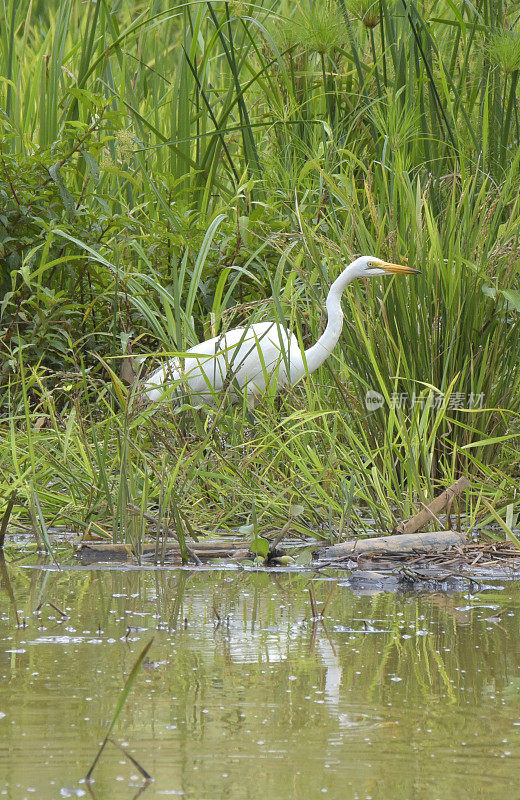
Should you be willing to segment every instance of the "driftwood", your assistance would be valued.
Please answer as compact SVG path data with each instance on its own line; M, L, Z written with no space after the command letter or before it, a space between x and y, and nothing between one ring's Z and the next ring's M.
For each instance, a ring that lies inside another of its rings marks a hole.
M455 531L437 531L433 532L409 534L400 534L376 537L345 542L326 548L320 548L313 553L314 558L321 560L340 560L357 557L369 553L408 553L441 552L455 545L467 544L469 540L462 534Z
M392 534L411 534L416 532L427 523L432 520L437 520L437 516L446 506L450 507L454 498L461 495L466 489L470 487L471 483L467 477L462 477L436 497L428 506L424 508L411 518L398 524Z
M125 560L129 556L134 556L134 549L130 544L97 542L83 542L79 549L79 555L89 560ZM230 557L244 541L240 539L231 539L227 541L213 541L190 543L189 552L198 558ZM167 543L164 552L170 557L181 556L181 549L177 542ZM153 555L156 551L156 543L143 543L139 549L143 556ZM158 549L162 554L162 542Z
M389 553L385 554L369 553L357 559L357 570L353 574L367 570L383 573L394 572L404 565L420 578L444 581L448 577L462 576L467 580L478 580L482 578L518 578L520 574L520 550L511 542L481 542L472 542L442 551L430 551L416 554L404 553Z

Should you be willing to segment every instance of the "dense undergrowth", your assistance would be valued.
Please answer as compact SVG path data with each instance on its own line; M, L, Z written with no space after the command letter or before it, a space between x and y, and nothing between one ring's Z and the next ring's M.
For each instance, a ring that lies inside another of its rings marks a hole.
M520 6L489 0L480 3L336 2L102 2L9 0L1 11L0 89L3 132L0 163L0 276L1 490L5 508L15 493L14 516L28 516L44 541L50 523L137 542L154 517L182 533L220 530L248 523L261 532L293 520L294 528L331 537L365 529L369 516L383 529L464 471L476 481L467 509L470 523L499 520L506 534L518 518L520 379L519 195L520 164L517 78L520 65ZM246 321L281 318L308 344L322 331L326 289L343 265L359 252L418 266L422 274L411 280L382 279L351 286L344 300L347 323L335 354L320 371L279 398L266 397L252 415L225 397L216 412L185 406L139 407L126 381L142 355L151 369L154 357L185 350L195 342ZM367 391L378 401L367 409Z

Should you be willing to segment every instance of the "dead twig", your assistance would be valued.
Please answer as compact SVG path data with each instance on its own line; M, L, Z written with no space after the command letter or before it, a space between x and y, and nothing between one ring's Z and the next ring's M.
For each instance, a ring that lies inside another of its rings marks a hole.
M269 548L269 557L273 554L277 547L290 530L294 520L288 520L284 525L277 536L273 540Z
M448 504L452 502L454 497L459 496L472 485L467 477L463 476L434 499L431 503L409 519L398 524L392 533L395 534L411 534L416 532L432 519L438 520L437 516Z
M10 496L0 525L0 551L3 551L5 537L10 517L17 498L16 491L13 491Z

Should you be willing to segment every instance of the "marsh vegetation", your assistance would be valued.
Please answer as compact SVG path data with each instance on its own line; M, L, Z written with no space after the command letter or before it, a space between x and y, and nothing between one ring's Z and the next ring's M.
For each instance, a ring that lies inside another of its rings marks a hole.
M10 521L28 519L44 547L50 547L49 526L56 525L117 541L140 542L152 515L181 534L251 527L255 531L279 528L293 518L295 529L330 538L365 529L369 517L383 530L466 471L476 487L467 503L468 526L499 520L507 533L517 522L520 359L518 77L520 46L516 4L387 1L289 2L89 2L9 0L2 10L0 64L3 131L0 164L1 488L5 506L15 497ZM142 355L150 371L157 361L245 322L276 319L289 326L306 346L323 330L323 299L331 282L356 253L369 253L422 269L413 282L377 281L350 288L344 300L346 323L335 355L310 379L276 397L266 394L252 421L245 404L231 404L226 396L209 415L189 404L141 408L124 380ZM367 393L381 402L367 407Z

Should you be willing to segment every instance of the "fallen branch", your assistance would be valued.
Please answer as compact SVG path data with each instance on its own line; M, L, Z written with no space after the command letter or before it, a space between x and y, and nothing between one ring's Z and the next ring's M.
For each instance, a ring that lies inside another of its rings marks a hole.
M341 543L327 548L321 548L313 552L313 557L319 560L343 560L349 558L354 559L361 555L365 555L369 553L379 553L383 554L398 553L441 552L455 545L467 544L469 540L462 534L455 531L436 531L435 532L408 534L399 534L369 538Z
M437 516L445 507L450 506L454 498L461 495L464 491L470 487L471 483L468 478L463 476L439 495L428 505L411 518L398 524L392 533L394 534L411 534L416 532L431 520L437 520Z
M83 542L79 549L79 554L87 557L92 560L102 560L107 559L124 560L129 556L134 556L132 545L123 543ZM205 558L230 556L241 544L243 547L243 540L234 539L227 542L219 541L212 541L192 543L189 548L194 556ZM169 557L181 556L181 550L178 542L166 545L165 552ZM156 548L155 543L143 543L140 549L142 556L154 555Z
M293 524L293 520L291 519L286 522L278 534L271 542L269 549L269 556L272 556L275 551L277 547L283 539L289 532Z

